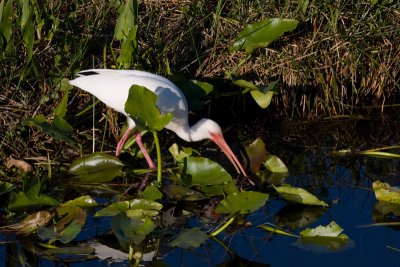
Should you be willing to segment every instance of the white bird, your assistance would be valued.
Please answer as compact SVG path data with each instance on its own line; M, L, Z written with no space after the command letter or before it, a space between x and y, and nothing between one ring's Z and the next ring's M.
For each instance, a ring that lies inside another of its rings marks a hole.
M106 105L127 116L127 120L128 128L119 142L116 149L116 155L118 156L131 131L135 126L135 122L131 119L124 109L128 96L130 87L135 84L143 86L152 91L158 96L156 104L161 113L173 113L173 119L164 127L174 132L182 139L189 142L194 142L206 139L210 139L218 145L232 163L237 171L247 177L247 175L241 164L224 139L220 126L215 122L209 119L202 119L190 128L188 121L188 105L185 97L178 87L169 80L161 76L143 71L133 70L92 69L79 72L77 78L70 81L70 84L90 93L106 104ZM136 140L151 169L156 167L142 143L140 133L135 133Z

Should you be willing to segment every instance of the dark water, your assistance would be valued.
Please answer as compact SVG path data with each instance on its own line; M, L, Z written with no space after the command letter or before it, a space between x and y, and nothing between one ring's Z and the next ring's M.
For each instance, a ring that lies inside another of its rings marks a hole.
M400 252L388 247L400 248L400 232L394 227L382 226L362 227L376 222L400 221L394 214L379 214L379 206L372 190L372 182L379 179L388 182L393 186L400 185L399 161L390 159L379 159L357 156L336 157L331 155L332 147L323 147L291 146L278 144L272 147L273 153L283 159L289 169L290 173L285 182L294 186L306 189L330 205L328 209L292 205L272 194L266 206L246 218L253 223L251 227L230 229L217 236L218 240L211 239L196 250L185 250L162 246L158 254L158 259L149 265L160 266L164 264L168 266L271 266L400 266ZM272 234L257 227L268 222L286 228L296 234L308 227L313 227L327 224L334 221L341 226L352 241L351 245L340 251L334 251L321 248L306 249L295 246L297 238ZM96 260L55 265L55 263L42 259L38 259L31 266L126 266L127 262L113 263ZM109 221L100 223L92 220L87 226L87 230L78 237L82 240L89 239L107 230ZM0 266L6 266L10 261L10 255L23 248L17 244L0 245ZM201 226L201 221L192 217L189 221L190 226ZM0 239L8 241L14 237L2 235Z

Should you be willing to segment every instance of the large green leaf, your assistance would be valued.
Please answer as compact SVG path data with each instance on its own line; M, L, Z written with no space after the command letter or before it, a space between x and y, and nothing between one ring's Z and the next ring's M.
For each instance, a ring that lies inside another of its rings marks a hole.
M241 214L245 214L253 212L260 208L264 206L269 197L268 194L252 191L242 191L244 192L239 192L228 195L225 199L221 200L219 204L214 211L221 213L228 213L232 215Z
M152 232L155 226L153 222L150 218L146 217L143 218L129 217L123 212L113 217L112 224L112 230L122 246L126 248L127 247L133 244L138 245L143 241L148 234Z
M137 85L132 85L129 91L129 95L127 100L125 104L125 110L130 117L135 121L136 127L140 130L150 129L152 131L156 130L160 130L171 121L172 117L173 117L171 113L161 114L159 110L156 105L157 99L157 95L145 87Z
M97 203L91 196L85 195L86 196L81 196L69 201L62 204L62 206L68 207L69 206L75 207L86 208L93 207L98 205Z
M124 5L120 6L118 10L119 15L117 21L114 31L114 36L117 40L121 40L126 39L132 30L137 26L138 14L137 15L138 9L138 1L136 0L127 0Z
M275 190L285 199L289 201L306 205L328 206L328 204L323 201L320 200L312 194L307 191L304 189L300 188L296 188L289 185L282 185L284 186L275 187L274 185Z
M122 212L124 212L131 217L138 217L149 216L149 217L157 215L162 208L162 204L158 203L158 202L146 199L135 199L130 201L125 201L114 203L108 206L107 207L96 212L95 217L100 216L114 216Z
M146 199L155 201L153 200L161 199L163 195L162 194L159 189L155 186L147 186L145 190L139 193L139 197L140 196Z
M297 27L298 21L293 19L268 18L261 21L246 26L243 31L240 32L235 42L231 48L233 51L237 51L245 49L246 54L250 54L257 48L266 47L272 42L276 39L284 34L285 32L294 30Z
M187 230L183 230L176 239L172 240L168 245L178 247L184 249L198 248L203 243L207 240L208 236L202 231L198 228L197 227L193 227L193 228Z
M210 185L219 185L228 183L233 181L229 173L224 169L217 163L213 161L206 158L200 157L189 157L179 164L180 171L184 174L190 177L190 186L197 185L203 186Z
M82 182L91 183L107 182L113 180L114 178L122 173L122 169L124 165L117 157L109 155L96 152L80 159L74 161L70 167L68 171L76 175L76 179Z
M26 210L26 209L40 206L54 206L58 204L57 200L47 195L40 193L41 189L41 183L37 182L25 192L20 191L19 193L12 192L9 203L8 208L13 211L17 211Z
M260 90L251 90L250 92L253 98L260 107L265 109L266 108L270 105L273 95L277 94L278 84L278 80L265 85L267 86L259 87L258 89Z

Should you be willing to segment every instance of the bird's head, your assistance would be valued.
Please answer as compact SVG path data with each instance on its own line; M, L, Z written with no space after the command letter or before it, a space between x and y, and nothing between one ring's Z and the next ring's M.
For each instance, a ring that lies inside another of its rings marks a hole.
M218 145L228 158L234 166L238 173L242 173L243 175L247 177L247 175L241 164L226 142L223 135L221 128L217 123L212 120L208 119L202 119L191 128L191 135L192 141L198 141L206 139L210 139L211 140Z

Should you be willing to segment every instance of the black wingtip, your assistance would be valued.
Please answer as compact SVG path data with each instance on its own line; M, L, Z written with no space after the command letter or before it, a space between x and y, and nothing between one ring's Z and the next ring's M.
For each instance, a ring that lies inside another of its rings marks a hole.
M100 74L98 72L90 70L91 71L81 71L77 74L80 76L88 76Z

